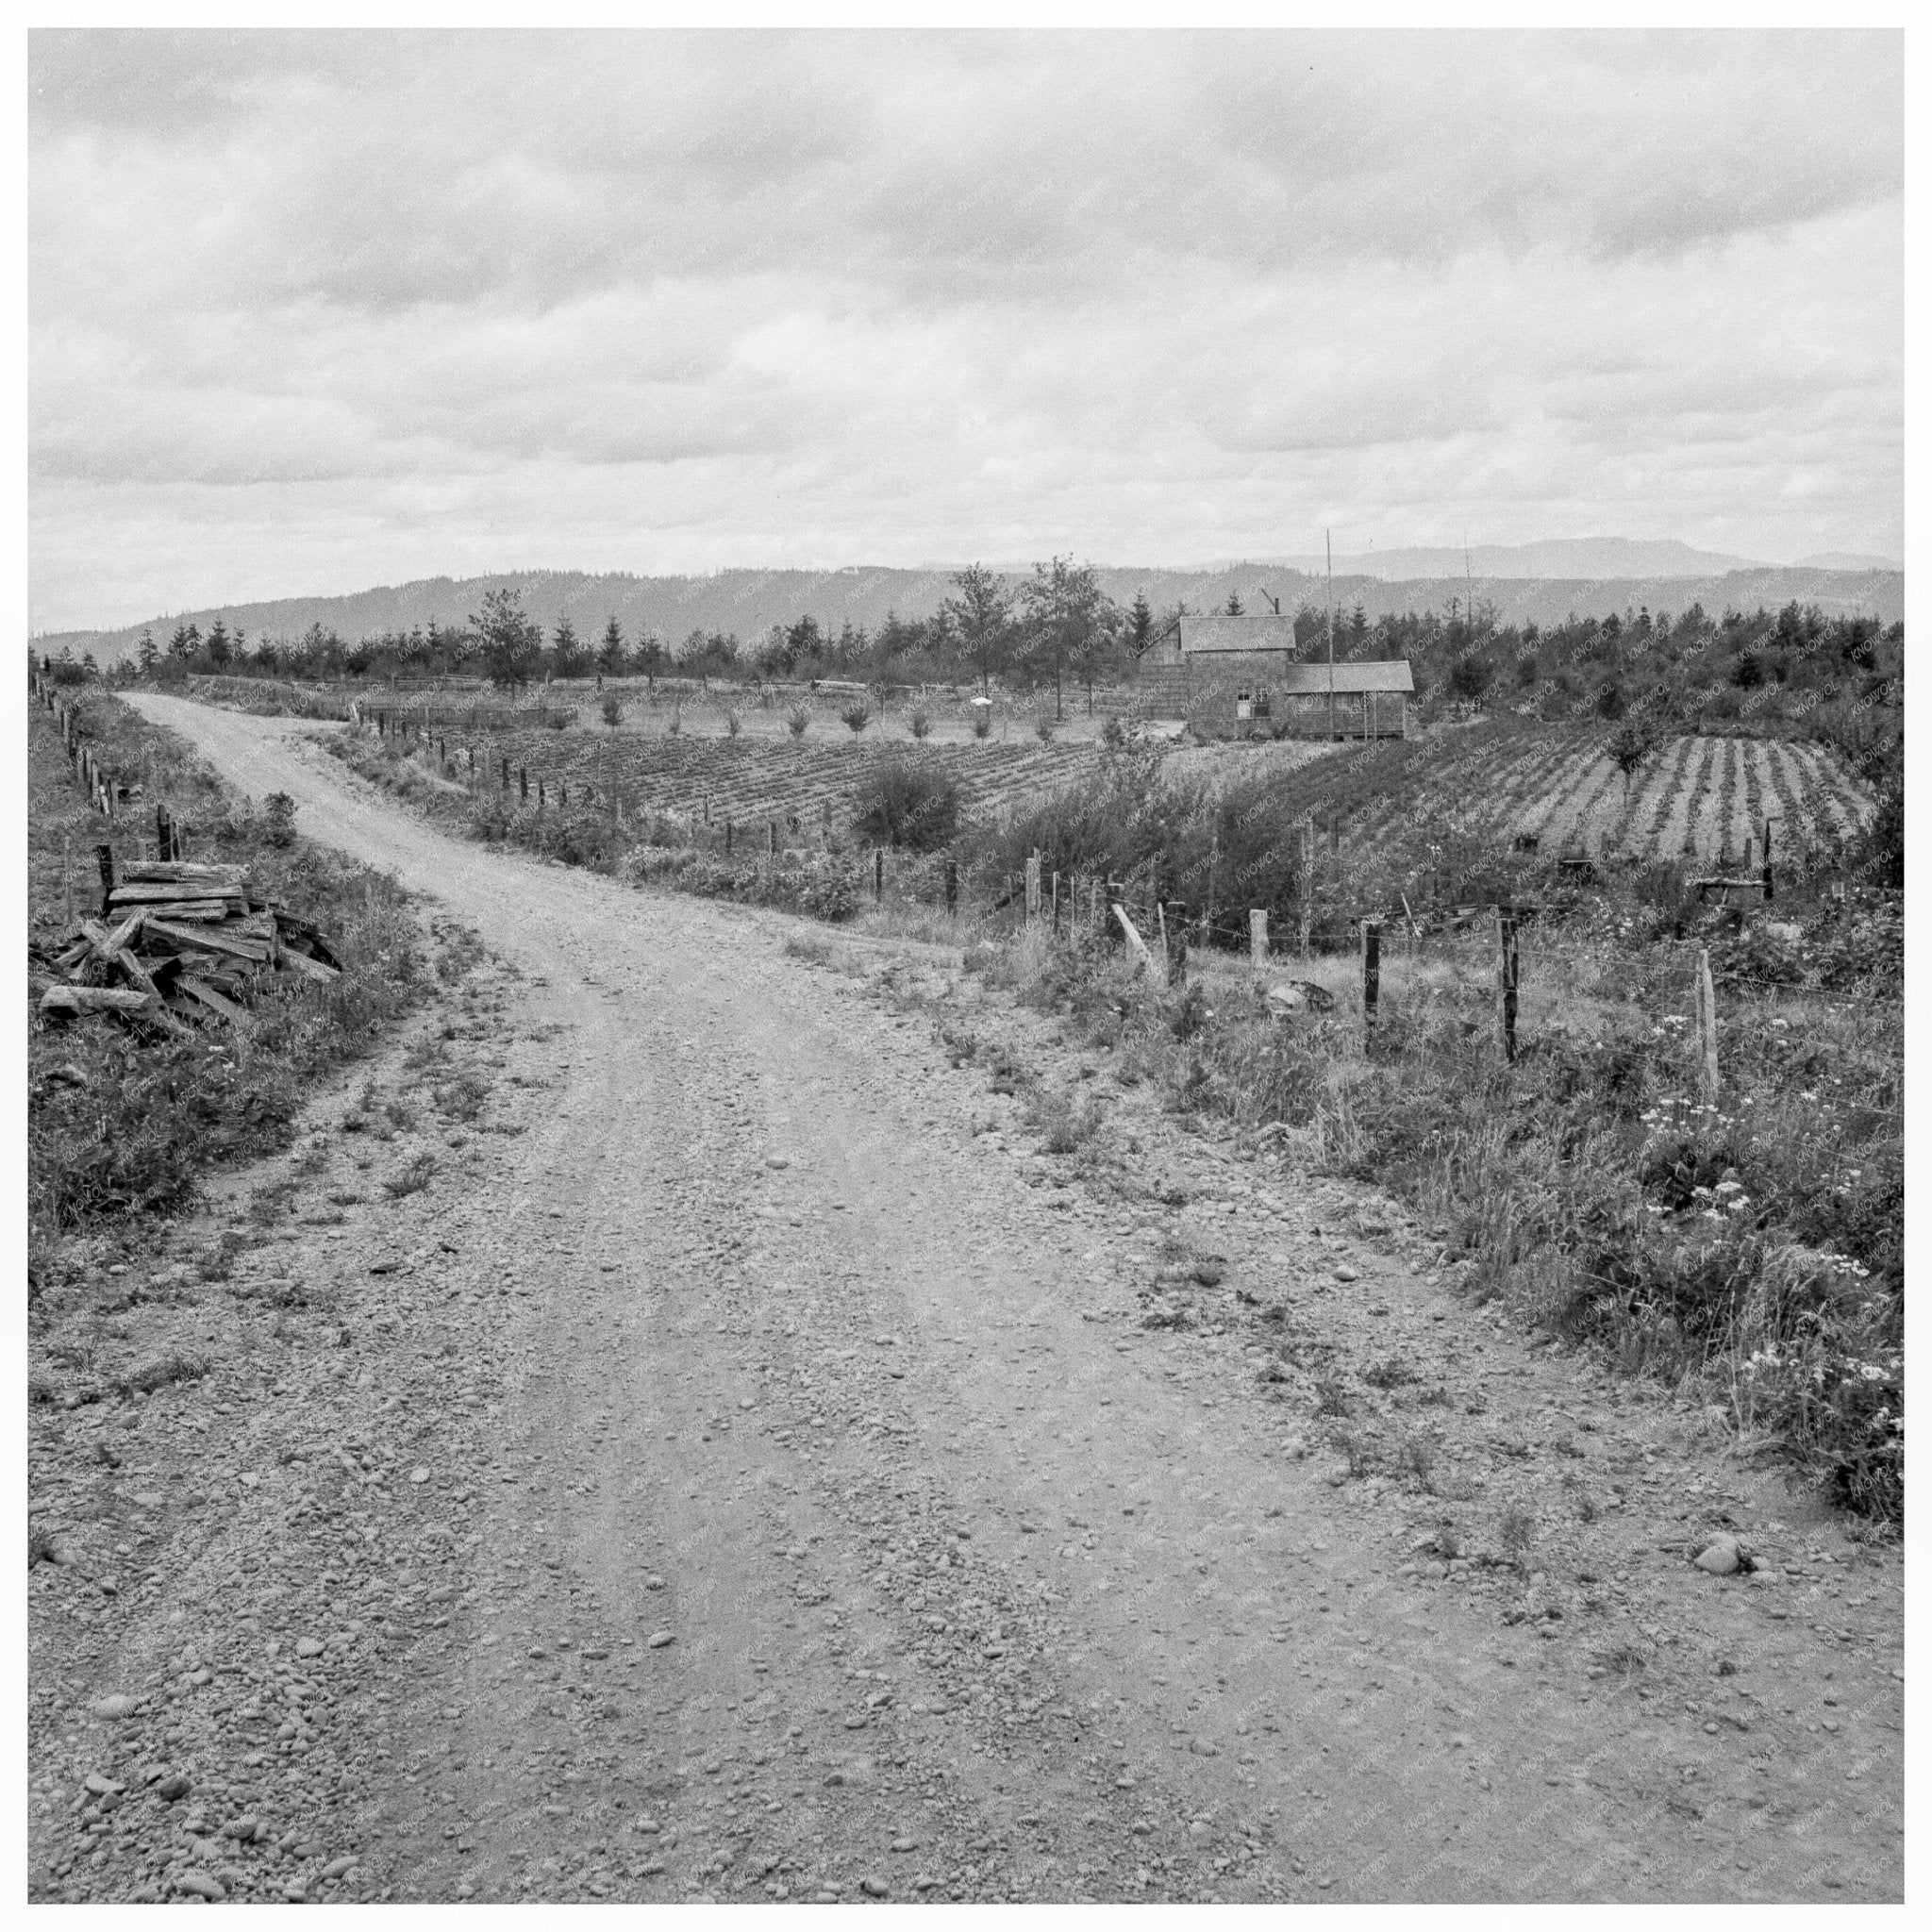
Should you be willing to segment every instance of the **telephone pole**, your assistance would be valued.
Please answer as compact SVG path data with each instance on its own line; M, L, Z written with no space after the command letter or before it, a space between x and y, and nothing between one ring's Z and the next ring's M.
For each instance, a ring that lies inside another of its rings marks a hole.
M1326 625L1328 678L1327 721L1328 736L1332 741L1335 735L1334 626L1334 610L1332 563L1332 532L1324 528L1324 548L1326 557L1327 596Z

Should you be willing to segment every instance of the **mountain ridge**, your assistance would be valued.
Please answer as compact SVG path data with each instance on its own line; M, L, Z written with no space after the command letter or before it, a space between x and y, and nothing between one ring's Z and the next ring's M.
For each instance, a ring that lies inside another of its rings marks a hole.
M833 571L722 571L702 575L642 576L625 573L520 571L463 578L438 576L341 594L262 600L187 610L120 627L36 634L33 650L92 650L105 666L133 654L145 629L163 646L178 623L192 623L205 633L217 617L249 637L297 638L317 623L348 640L428 624L463 625L487 591L506 584L520 591L526 610L549 631L563 614L592 642L613 614L633 642L645 627L675 647L695 630L735 632L747 646L808 612L835 633L845 622L874 629L892 611L906 620L929 615L954 589L947 571L858 566ZM1755 566L1696 576L1523 577L1475 575L1476 602L1493 606L1497 622L1554 624L1572 614L1599 616L1638 608L1680 611L1695 601L1711 612L1813 602L1832 616L1861 611L1890 622L1904 616L1904 572ZM1322 575L1274 562L1238 563L1194 570L1095 566L1100 584L1124 607L1141 590L1159 615L1183 600L1192 610L1221 608L1234 592L1251 608L1265 608L1265 591L1279 596L1284 610L1324 607L1327 586ZM1360 572L1336 573L1333 596L1342 612L1361 605L1369 618L1460 606L1471 587L1460 571L1393 580Z

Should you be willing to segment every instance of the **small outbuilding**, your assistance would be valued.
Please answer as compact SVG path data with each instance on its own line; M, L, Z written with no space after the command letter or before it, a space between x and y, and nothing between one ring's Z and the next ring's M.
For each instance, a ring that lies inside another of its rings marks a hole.
M1216 613L1181 616L1175 628L1141 660L1140 680L1148 715L1176 717L1211 726L1261 729L1279 735L1381 738L1407 736L1407 702L1415 691L1412 671L1407 659L1327 661L1325 653L1305 659L1291 616Z

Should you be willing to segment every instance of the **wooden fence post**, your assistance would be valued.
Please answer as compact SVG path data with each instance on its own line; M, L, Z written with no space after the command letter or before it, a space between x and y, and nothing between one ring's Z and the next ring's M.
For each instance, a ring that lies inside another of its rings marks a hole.
M1699 948L1696 991L1696 1014L1698 1034L1700 1090L1706 1103L1715 1102L1719 1079L1714 989L1711 976L1707 948Z
M1251 961L1257 970L1264 969L1268 959L1268 912L1262 908L1251 908L1249 914Z
M1764 902L1768 905L1774 901L1774 881L1773 864L1773 824L1774 815L1767 815L1764 822L1763 836L1763 861L1762 883Z
M1060 875L1056 870L1052 875L1052 928L1055 938L1058 936L1060 921L1059 916L1059 894Z
M1498 906L1494 918L1499 961L1498 995L1501 1036L1507 1060L1513 1064L1517 1058L1516 1027L1518 1011L1519 959L1517 922L1513 914L1507 914Z
M519 766L518 773L520 803L528 803L528 777L526 766Z
M882 903L884 862L884 848L879 848L875 851L874 865L874 905Z
M1025 860L1024 909L1026 921L1030 924L1040 917L1041 901L1041 856L1037 851Z
M510 764L506 755L500 759L501 769L501 790L507 793L510 788Z
M1362 1011L1365 1029L1372 1030L1376 1024L1378 1011L1381 924L1376 920L1366 919L1360 922L1360 951L1362 970Z
M773 819L768 824L769 857L775 862L780 847L780 837L778 820Z
M72 843L70 835L63 833L62 845L63 891L66 927L71 929L75 924L76 917L72 863Z
M110 908L109 904L115 882L113 855L111 845L107 843L96 843L95 850L101 886L101 914L106 917Z
M733 855L734 836L734 827L732 818L727 814L724 820L724 846L725 858L729 858Z
M1304 961L1308 958L1311 927L1312 877L1314 851L1314 830L1312 813L1304 818L1300 827L1298 877L1299 953Z
M1188 922L1190 909L1185 902L1172 902L1174 913L1168 970L1169 985L1184 983L1188 969ZM1168 939L1164 928L1163 939Z
M944 878L945 903L949 917L957 918L958 888L958 870L957 860L950 858L945 861Z

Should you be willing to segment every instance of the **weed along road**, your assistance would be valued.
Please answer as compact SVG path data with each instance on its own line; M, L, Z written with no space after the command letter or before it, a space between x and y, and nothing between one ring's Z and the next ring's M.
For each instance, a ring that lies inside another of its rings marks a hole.
M487 1338L504 1371L423 1453L439 1489L470 1498L441 1627L427 1620L381 1660L385 1740L327 1802L347 1808L367 1896L507 1898L1795 1899L1901 1896L1902 1636L1897 1557L1866 1554L1822 1507L1724 1455L1685 1412L1472 1307L1424 1232L1368 1191L1247 1166L1146 1108L1110 1191L1068 1180L1002 1116L931 1023L962 1012L1036 1055L1078 1055L933 947L866 945L788 918L658 894L444 838L303 740L314 727L133 695L253 797L290 792L302 827L435 898L516 972L494 1108L515 1109L498 1154L396 1203L367 1206L314 1264L397 1314L370 1393L436 1385L430 1335ZM1258 1377L1247 1307L1270 1302L1307 1359L1358 1367L1370 1388L1441 1391L1429 1484L1351 1477L1315 1409ZM1136 1290L1175 1257L1228 1289L1228 1318L1191 1331L1145 1325ZM1754 1574L1708 1574L1687 1545L1719 1513L1771 1556ZM421 1263L372 1281L373 1256Z

